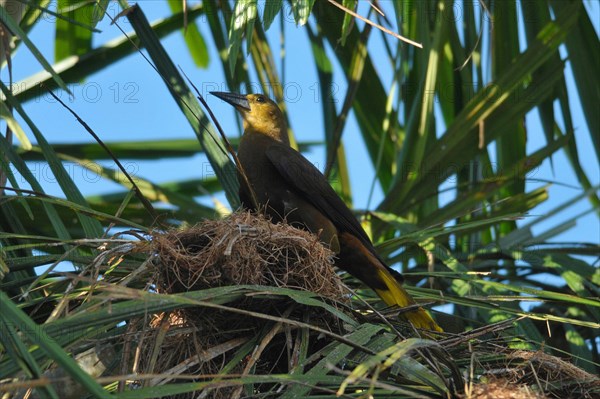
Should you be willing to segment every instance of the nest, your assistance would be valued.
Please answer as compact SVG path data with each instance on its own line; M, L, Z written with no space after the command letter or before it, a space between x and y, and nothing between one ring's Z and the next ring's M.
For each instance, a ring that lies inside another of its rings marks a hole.
M484 384L478 384L475 391L479 388L480 398L497 398L501 399L508 398L542 399L549 398L572 398L591 399L596 396L600 387L600 380L597 376L593 375L558 357L539 351L505 350L507 363L505 367L497 369L491 368L486 373L489 380Z
M510 342L485 339L481 340L475 339L469 341L468 352L463 352L465 342L455 346L458 352L453 352L453 359L465 359L469 356L475 367L479 375L473 379L473 383L465 385L465 392L458 397L462 399L555 399L568 398L591 399L598 397L600 390L600 378L574 365L565 359L539 351L509 349ZM497 328L502 328L502 323L497 323ZM470 334L463 333L461 338Z
M155 249L160 261L158 268L160 275L157 279L157 289L161 292L172 293L231 285L264 285L293 288L310 291L325 297L338 300L345 295L341 281L333 269L333 253L322 245L316 236L285 224L273 224L263 216L240 211L223 220L207 220L200 224L190 228L155 235L153 240Z
M208 220L190 228L158 233L153 236L152 249L155 254L153 285L158 293L177 293L219 287L242 285L257 285L283 287L309 291L338 304L344 301L348 294L333 267L333 253L322 245L316 236L285 224L273 224L263 216L240 211L223 220ZM169 378L146 381L144 385L158 385L175 380L184 375L208 376L223 372L224 367L231 373L288 373L295 365L291 356L295 329L288 325L253 316L253 312L309 323L342 334L342 324L329 313L299 304L281 297L249 296L227 304L229 310L209 307L190 308L154 315L150 323L140 320L137 328L144 329L142 351L137 368L141 373L166 374ZM260 352L240 360L235 357L238 350L258 336L263 337ZM234 397L240 394L233 387L205 390L203 397ZM320 349L329 342L321 338L312 350ZM187 393L176 398L198 397Z

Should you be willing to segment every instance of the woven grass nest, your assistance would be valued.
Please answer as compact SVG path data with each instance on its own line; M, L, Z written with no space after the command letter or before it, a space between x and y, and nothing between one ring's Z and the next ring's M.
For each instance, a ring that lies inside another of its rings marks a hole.
M322 245L316 236L285 224L273 224L263 216L246 212L237 212L222 220L207 220L193 227L157 233L153 236L152 247L155 254L153 285L158 293L176 293L220 287L243 285L258 285L280 287L309 291L329 300L335 307L347 302L348 292L333 268L333 253ZM228 372L266 374L275 372L287 374L294 365L288 355L291 349L289 340L290 334L281 334L292 327L252 316L243 312L254 312L306 322L337 333L343 333L342 324L329 313L316 310L288 299L250 296L226 304L231 309L238 309L238 313L216 308L195 307L154 315L149 324L139 326L143 330L144 350L138 363L140 372L158 374L213 375L223 371L229 362L236 363ZM236 351L259 332L270 328L280 329L271 333L269 342L263 342L262 353L249 359L234 359ZM235 388L219 388L206 391L207 397L236 397ZM331 342L320 337L321 343L315 345L315 350ZM168 382L159 378L148 383L152 385ZM176 398L198 397L188 394Z
M314 235L286 224L274 224L261 215L248 212L238 212L225 219L217 220L207 220L195 226L181 230L176 230L155 235L153 241L159 260L157 269L161 276L157 278L159 292L172 293L232 285L265 285L294 288L310 291L331 299L340 300L346 293L339 278L333 268L333 253L322 245Z

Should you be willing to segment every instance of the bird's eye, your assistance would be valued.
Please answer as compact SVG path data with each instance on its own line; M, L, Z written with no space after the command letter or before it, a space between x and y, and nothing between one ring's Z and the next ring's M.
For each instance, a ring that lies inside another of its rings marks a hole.
M256 102L260 103L264 103L266 101L264 96L257 96L256 98Z

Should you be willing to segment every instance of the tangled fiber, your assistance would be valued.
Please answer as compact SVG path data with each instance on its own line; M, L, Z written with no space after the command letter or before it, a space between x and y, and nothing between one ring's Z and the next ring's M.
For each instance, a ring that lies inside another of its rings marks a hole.
M331 299L339 300L346 294L333 267L333 253L322 245L314 235L285 224L273 224L263 216L245 212L238 212L223 220L207 220L193 227L154 235L154 246L159 258L158 270L160 274L158 290L163 292L170 293L232 285L266 285L293 288L310 291Z

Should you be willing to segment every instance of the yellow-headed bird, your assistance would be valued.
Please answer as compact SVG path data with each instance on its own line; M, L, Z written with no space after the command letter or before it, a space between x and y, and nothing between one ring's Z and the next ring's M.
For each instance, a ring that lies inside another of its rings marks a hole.
M400 274L387 266L378 254L366 233L350 210L331 187L324 176L305 158L290 146L285 119L279 107L267 97L261 94L242 95L233 93L211 92L216 96L234 106L243 118L244 132L239 145L238 157L254 193L259 207L264 207L268 215L275 221L285 220L289 223L318 235L319 239L336 253L335 265L366 283L390 306L404 307L416 304L415 300L405 291L400 282L402 278ZM423 308L402 314L416 327L439 331L443 331ZM254 209L252 197L248 188L240 177L240 198L245 208Z

